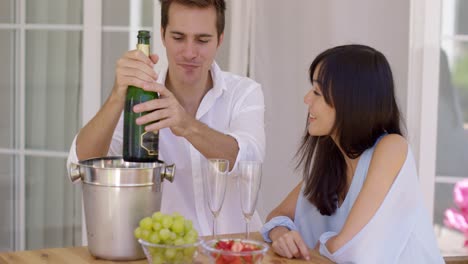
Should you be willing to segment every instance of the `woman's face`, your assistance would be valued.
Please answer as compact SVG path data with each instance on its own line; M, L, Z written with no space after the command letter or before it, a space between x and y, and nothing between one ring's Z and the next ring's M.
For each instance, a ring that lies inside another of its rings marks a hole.
M317 76L319 71L320 65L315 69L313 76L312 89L304 96L304 103L308 105L308 110L309 114L308 121L309 122L308 131L311 136L325 136L330 135L335 122L336 112L334 108L327 104L324 97L322 93L322 88L317 80L318 80Z

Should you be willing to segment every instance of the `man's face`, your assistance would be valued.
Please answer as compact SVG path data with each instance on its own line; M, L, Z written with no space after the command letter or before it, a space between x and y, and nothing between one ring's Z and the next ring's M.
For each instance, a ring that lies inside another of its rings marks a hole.
M169 9L169 19L165 33L161 30L163 42L165 46L171 74L171 78L175 78L177 82L181 82L187 85L195 85L206 78L216 54L218 48L222 41L223 35L221 35L218 41L216 26L216 12L214 7L204 8L199 8L189 7L175 3L172 3Z

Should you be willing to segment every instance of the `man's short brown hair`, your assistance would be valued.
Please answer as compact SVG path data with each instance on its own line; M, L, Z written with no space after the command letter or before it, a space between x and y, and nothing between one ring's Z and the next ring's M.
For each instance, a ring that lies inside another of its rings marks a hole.
M169 16L168 14L171 3L177 3L186 6L202 8L207 8L213 6L216 11L216 24L218 39L224 31L225 21L225 13L226 5L225 0L160 0L161 6L161 25L165 34L167 24L168 26Z

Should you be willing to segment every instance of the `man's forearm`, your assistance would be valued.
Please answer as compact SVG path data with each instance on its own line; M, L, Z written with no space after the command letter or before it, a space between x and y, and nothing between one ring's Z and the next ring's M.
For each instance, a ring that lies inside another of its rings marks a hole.
M235 138L217 131L209 127L205 124L196 120L193 120L188 133L184 137L202 154L207 158L220 158L229 160L230 164L230 168L232 169L237 158L239 151L239 147L238 143Z
M78 160L90 159L89 158L106 156L111 142L114 131L120 117L123 107L123 103L122 99L114 99L111 95L99 111L80 131L77 137L76 144L76 149Z

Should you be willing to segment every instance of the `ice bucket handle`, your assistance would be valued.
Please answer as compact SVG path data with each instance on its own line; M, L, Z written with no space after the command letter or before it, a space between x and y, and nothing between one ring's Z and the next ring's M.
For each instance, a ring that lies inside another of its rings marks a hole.
M164 180L168 180L169 182L173 182L175 175L175 171L176 167L175 164L171 164L171 165L162 166L161 169L161 182Z
M73 183L81 179L82 176L80 170L80 166L78 164L72 163L70 165L69 172L68 170L69 177L72 183Z

